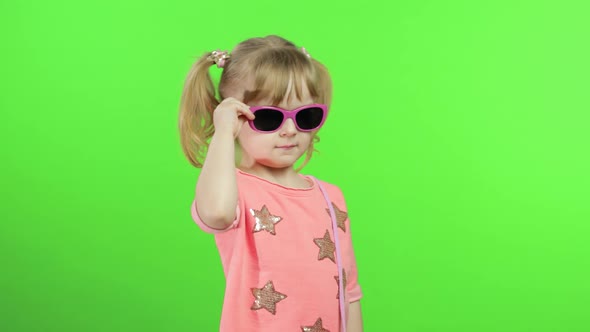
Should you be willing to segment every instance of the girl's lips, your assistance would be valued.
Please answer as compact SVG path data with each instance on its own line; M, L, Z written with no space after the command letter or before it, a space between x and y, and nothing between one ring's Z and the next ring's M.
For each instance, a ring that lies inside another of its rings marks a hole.
M298 145L294 144L290 144L292 145L287 145L277 146L277 148L287 149L292 148Z

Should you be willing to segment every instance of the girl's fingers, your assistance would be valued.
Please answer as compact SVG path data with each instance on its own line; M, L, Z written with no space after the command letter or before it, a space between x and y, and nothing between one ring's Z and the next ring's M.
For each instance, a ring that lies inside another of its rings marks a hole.
M249 106L236 99L232 97L230 97L222 101L222 103L231 103L235 105L237 109L238 116L242 115L246 117L246 118L250 120L254 120L255 116L254 115L250 110Z
M254 120L255 118L254 114L251 112L249 108L247 108L243 114L250 120Z
M239 103L238 105L239 109L238 110L238 114L241 115L245 116L246 118L250 120L254 120L255 117L253 113L250 111L249 106L242 103Z

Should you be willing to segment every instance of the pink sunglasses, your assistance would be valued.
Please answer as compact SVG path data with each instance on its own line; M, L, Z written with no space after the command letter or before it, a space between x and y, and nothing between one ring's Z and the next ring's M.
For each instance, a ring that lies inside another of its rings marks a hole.
M273 106L256 106L249 108L255 115L255 120L249 120L250 127L255 131L263 133L269 133L277 131L284 123L288 119L292 119L296 127L299 131L306 132L312 131L320 128L323 124L327 116L328 109L326 105L322 104L312 104L302 106L291 111Z

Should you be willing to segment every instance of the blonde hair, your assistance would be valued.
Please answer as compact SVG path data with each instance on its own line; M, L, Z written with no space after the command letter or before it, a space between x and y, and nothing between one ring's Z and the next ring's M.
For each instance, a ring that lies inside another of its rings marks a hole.
M278 36L272 35L263 38L253 38L243 41L234 48L229 59L225 61L219 84L219 101L215 96L215 88L209 72L210 66L214 64L209 52L202 55L193 65L186 78L180 102L179 127L182 148L185 155L192 165L198 168L202 167L209 142L215 131L212 119L213 112L220 102L246 82L251 82L251 89L244 92L242 102L247 103L251 101L269 98L276 106L294 91L298 99L302 99L304 83L315 102L330 105L332 94L332 82L325 66L305 53L291 42ZM314 145L320 139L315 133L306 153L305 160L298 170L306 165L315 150ZM292 87L288 84L292 81Z

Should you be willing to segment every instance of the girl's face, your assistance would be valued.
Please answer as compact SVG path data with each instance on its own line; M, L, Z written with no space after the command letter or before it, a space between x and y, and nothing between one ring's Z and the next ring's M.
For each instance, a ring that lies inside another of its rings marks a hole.
M290 167L305 153L311 142L313 136L313 132L303 132L298 130L291 119L287 119L277 131L270 133L262 133L254 131L246 121L242 127L238 136L238 140L242 149L242 165L247 165L252 166L254 163L273 168L285 168ZM306 88L304 89L301 101L294 94L291 98L287 98L277 105L271 105L268 100L260 100L249 103L249 106L276 106L288 110L292 110L305 105L313 104L314 102Z

